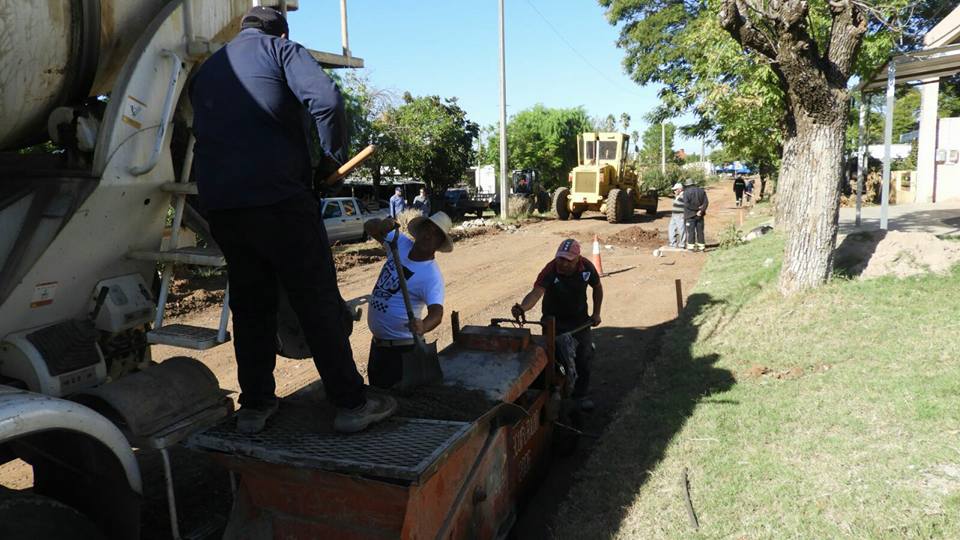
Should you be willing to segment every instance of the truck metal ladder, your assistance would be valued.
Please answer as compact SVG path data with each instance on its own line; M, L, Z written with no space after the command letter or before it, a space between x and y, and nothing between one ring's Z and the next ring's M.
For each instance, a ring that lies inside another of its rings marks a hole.
M198 193L195 182L189 182L189 177L192 166L195 138L191 134L188 144L181 172L177 181L162 184L160 189L171 196L174 209L171 234L168 249L162 249L130 252L128 256L133 259L156 262L162 265L161 283L153 329L147 333L147 341L151 344L161 344L196 350L205 350L229 342L231 337L227 329L229 317L229 286L225 292L218 328L209 328L177 323L164 325L164 314L174 267L180 264L218 268L226 266L225 259L218 249L207 247L177 247L187 196Z

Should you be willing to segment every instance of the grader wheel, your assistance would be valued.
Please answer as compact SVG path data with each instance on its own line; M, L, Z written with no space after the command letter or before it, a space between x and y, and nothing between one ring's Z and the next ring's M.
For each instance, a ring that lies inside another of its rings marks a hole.
M620 223L625 221L626 213L629 203L626 191L619 189L612 189L608 192L607 201L607 220L611 223Z
M553 199L553 206L559 220L565 220L563 221L570 219L569 201L570 193L570 189L566 187L561 187L555 191Z

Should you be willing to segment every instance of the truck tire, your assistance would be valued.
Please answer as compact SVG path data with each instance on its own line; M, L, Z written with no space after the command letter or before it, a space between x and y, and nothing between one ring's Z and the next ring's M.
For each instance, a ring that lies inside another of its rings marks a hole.
M536 207L537 211L541 214L545 214L549 210L550 204L550 199L549 194L545 191L541 191L536 194Z
M608 191L606 209L607 221L610 223L622 223L626 208L626 192L620 189L615 188Z
M106 538L89 519L78 511L51 498L31 493L27 493L0 488L0 538L7 540L102 540Z
M561 187L555 191L553 199L553 207L557 214L558 219L565 221L569 219L571 215L568 204L570 195L570 189L566 187ZM575 214L575 219L579 219L579 216Z
M649 190L648 195L653 201L652 206L645 207L645 212L649 215L656 215L658 210L659 195L656 190Z

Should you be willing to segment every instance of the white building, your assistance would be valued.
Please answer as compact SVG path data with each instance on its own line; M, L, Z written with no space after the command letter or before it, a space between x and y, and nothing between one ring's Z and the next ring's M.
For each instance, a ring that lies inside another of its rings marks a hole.
M936 76L920 79L921 105L919 124L917 172L915 195L916 202L934 202L960 198L960 118L938 118L939 77L944 76L943 70L960 71L960 58L952 53L960 39L960 8L956 8L926 34L924 41L924 51L951 46L944 50L945 54L932 56L927 60L930 71L935 71Z

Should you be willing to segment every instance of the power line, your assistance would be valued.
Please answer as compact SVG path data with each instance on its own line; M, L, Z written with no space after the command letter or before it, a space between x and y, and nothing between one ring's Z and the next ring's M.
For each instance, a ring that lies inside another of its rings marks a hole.
M533 10L546 24L557 37L575 54L586 64L620 91L638 98L644 97L624 88L616 81L612 79L603 71L598 68L584 55L577 50L540 11L530 0L525 1Z

